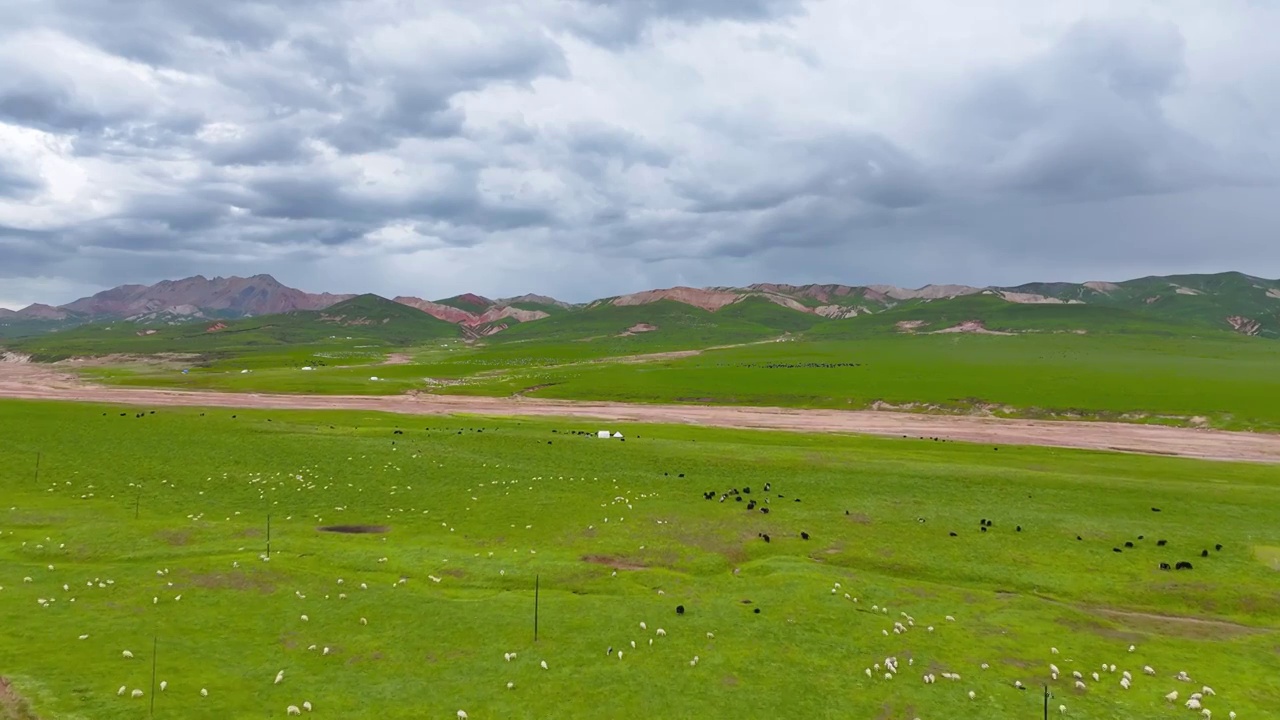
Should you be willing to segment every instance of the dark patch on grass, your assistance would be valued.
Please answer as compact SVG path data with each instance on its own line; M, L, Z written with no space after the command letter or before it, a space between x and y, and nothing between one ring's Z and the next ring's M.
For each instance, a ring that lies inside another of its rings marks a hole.
M27 701L15 692L8 678L0 677L0 720L39 720L34 710Z
M190 582L193 586L209 589L253 590L266 594L274 592L276 586L267 580L258 576L244 573L204 573L190 576Z
M336 525L332 526L324 526L317 528L318 531L323 532L345 534L384 534L389 532L389 527L380 525Z
M617 570L641 570L646 569L646 565L633 561L611 556L601 555L586 555L581 559L585 562L607 566Z
M171 546L184 546L188 544L191 538L192 532L189 530L163 530L156 534L157 538Z

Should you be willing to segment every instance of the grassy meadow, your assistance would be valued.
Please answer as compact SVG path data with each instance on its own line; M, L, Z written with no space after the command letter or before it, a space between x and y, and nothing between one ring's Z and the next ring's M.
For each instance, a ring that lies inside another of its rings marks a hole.
M471 346L455 341L406 352L408 364L380 365L382 354L352 360L336 355L312 371L299 371L301 358L226 360L182 374L176 366L110 367L87 370L91 379L123 385L154 385L186 389L337 394L396 394L415 390L423 392L665 403L695 403L860 409L883 403L917 411L968 412L977 408L1012 416L1100 419L1203 425L1229 429L1280 430L1280 375L1280 343L1225 334L1201 337L1125 334L1034 333L1010 336L967 334L880 334L858 339L766 341L633 363L592 343L517 343Z
M1215 717L1269 718L1280 689L1280 478L1272 467L1076 451L662 426L620 426L625 442L567 434L598 427L565 420L403 417L366 413L169 409L0 401L0 671L41 718L138 718L155 702L155 718L284 718L286 706L312 702L316 718L469 718L751 717L1012 719L1039 717L1044 683L1073 718L1185 717L1189 712L1162 699L1212 685ZM371 535L321 532L316 528L339 524L385 526ZM535 577L539 579L539 639L532 641ZM1163 573L1157 564L1184 561L1194 570ZM897 677L883 679L888 656L899 658ZM1084 673L1087 690L1072 689L1071 671ZM151 665L168 689L152 694ZM702 499L737 488L743 499ZM1118 685L1124 669L1135 677L1130 691ZM271 555L263 561L269 513ZM1065 674L1050 681L1051 661Z

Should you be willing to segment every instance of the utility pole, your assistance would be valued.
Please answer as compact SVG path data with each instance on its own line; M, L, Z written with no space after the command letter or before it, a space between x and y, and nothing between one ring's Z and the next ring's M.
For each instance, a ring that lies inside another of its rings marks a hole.
M38 483L40 471L42 453L37 451L37 458L35 466L34 482Z
M1051 698L1051 694L1047 685L1044 685L1044 720L1048 720L1049 704L1049 699Z
M538 616L539 596L540 576L535 575L535 602L534 625L534 641L537 642L538 636Z
M153 636L153 659L151 684L150 707L150 716L154 718L154 708L156 688L156 663L157 659L156 652L158 645L158 636Z

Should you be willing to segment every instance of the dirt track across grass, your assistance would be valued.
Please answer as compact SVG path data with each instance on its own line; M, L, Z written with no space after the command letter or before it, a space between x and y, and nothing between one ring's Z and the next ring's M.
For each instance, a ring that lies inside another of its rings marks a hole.
M41 365L26 363L0 363L0 397L156 406L191 406L290 409L348 409L410 414L469 414L495 416L556 416L619 422L672 423L734 428L814 432L843 432L898 437L923 437L994 445L1026 445L1103 450L1220 460L1280 463L1280 435L1120 423L1026 420L985 417L934 415L884 411L851 411L757 407L641 404L438 395L366 396L330 396L232 393L96 386Z

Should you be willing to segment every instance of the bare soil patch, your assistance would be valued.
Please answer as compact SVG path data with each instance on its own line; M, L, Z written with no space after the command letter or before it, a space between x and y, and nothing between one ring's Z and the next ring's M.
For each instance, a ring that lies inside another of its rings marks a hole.
M324 526L317 528L318 531L323 532L345 534L383 534L389 532L390 528L386 526L378 525L334 525L332 526Z
M607 566L617 570L640 570L647 569L645 565L615 557L603 555L586 555L581 559L585 562Z
M381 364L382 365L401 365L411 363L413 359L412 355L405 353L389 353Z
M27 701L14 690L8 678L0 677L0 720L38 720L38 717Z
M156 537L170 546L183 546L189 543L192 533L189 529L183 529L181 530L164 530L156 533Z
M267 580L248 573L207 573L191 575L189 580L192 585L203 588L212 589L252 590L267 594L274 592L275 586Z
M27 363L0 363L0 397L137 405L320 410L362 410L425 415L554 416L587 418L617 422L670 423L748 429L779 430L812 433L854 433L895 437L928 437L992 445L1028 445L1105 450L1121 447L1122 451L1217 460L1280 463L1280 434L1252 433L1154 425L1058 420L1034 420L964 415L937 415L868 410L854 411L732 406L696 406L441 395L355 396L274 395L97 386L42 365Z

